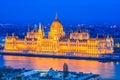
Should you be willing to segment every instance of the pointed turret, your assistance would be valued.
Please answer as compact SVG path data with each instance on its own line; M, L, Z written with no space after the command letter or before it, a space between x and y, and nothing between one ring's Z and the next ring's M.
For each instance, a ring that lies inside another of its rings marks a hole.
M12 37L14 40L15 36L15 35L16 34L12 33Z
M39 24L38 28L39 26L38 32L41 33L42 33L42 26L40 22Z
M106 38L107 42L110 42L110 38L108 34Z
M40 40L44 37L44 29L43 31L42 26L40 22L38 27L39 27L37 34L37 39Z
M42 26L40 22L39 24L39 30L43 29L42 28Z
M113 38L111 34L110 39L112 42L113 40Z
M39 23L39 28L38 31L40 35L41 33L44 37L44 30L41 23Z

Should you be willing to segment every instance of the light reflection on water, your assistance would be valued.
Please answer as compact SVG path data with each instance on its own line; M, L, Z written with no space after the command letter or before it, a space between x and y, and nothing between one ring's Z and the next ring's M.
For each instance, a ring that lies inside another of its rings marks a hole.
M80 60L64 59L59 59L47 58L43 58L27 57L22 57L10 56L6 56L2 57L1 55L0 60L0 66L10 66L14 68L20 68L35 69L43 69L47 70L52 67L53 68L57 70L62 70L63 64L66 63L67 63L69 67L69 71L85 72L90 72L99 74L104 78L120 79L119 75L120 73L120 63L116 63L112 62L104 63L96 61Z

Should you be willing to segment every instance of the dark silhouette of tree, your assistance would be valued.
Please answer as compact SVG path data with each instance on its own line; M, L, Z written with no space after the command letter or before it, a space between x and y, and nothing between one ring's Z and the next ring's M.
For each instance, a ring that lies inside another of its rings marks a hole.
M68 71L69 73L68 69L68 65L65 63L64 62L63 69L63 76L64 78L68 76Z

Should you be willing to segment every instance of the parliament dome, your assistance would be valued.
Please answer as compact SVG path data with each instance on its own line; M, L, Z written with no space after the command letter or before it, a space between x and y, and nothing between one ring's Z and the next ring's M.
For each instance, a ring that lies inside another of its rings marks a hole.
M51 28L63 28L62 24L58 21L54 21L53 23L52 21Z
M64 32L62 24L60 23L58 19L58 15L56 14L55 20L53 21L50 28L49 37L52 38L57 36L58 37L66 35L65 34L65 32Z
M58 19L58 15L56 14L55 20L52 22L51 26L51 30L54 29L56 30L61 29L63 30L63 26L62 25L59 21Z

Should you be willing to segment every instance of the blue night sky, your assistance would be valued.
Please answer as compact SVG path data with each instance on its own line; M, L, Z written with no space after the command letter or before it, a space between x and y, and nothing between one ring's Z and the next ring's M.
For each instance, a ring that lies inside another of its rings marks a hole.
M98 23L105 24L103 23L114 24L119 24L120 20L120 0L0 0L0 23L12 23L23 24L36 23L41 22L44 24L51 23L54 19L56 12L58 12L59 18L59 19L62 23L69 24L86 23L91 24Z

